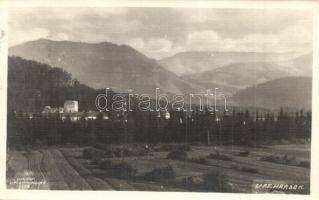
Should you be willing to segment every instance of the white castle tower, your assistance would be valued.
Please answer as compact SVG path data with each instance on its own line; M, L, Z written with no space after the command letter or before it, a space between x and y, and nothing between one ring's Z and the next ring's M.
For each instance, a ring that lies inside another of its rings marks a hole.
M70 100L66 101L64 103L64 112L70 113L71 112L78 112L78 101Z

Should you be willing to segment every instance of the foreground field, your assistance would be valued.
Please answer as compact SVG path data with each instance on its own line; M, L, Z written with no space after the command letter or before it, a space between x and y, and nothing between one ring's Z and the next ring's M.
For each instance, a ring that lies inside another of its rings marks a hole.
M83 151L87 147L57 147L34 149L28 149L20 151L9 151L7 158L7 188L12 189L40 189L63 190L127 190L150 191L207 191L230 192L272 192L295 193L309 193L309 172L310 152L309 145L282 145L278 146L268 146L255 148L236 146L192 146L185 153L185 158L167 156L171 151L161 148L147 148L148 154L138 155L125 155L122 151L120 155L115 155L96 158L90 158L83 156ZM128 170L134 171L133 175L122 176L121 173L126 174ZM121 149L126 150L124 146L117 145ZM115 171L109 166L116 166ZM96 154L103 151L99 150ZM120 176L115 174L119 172Z

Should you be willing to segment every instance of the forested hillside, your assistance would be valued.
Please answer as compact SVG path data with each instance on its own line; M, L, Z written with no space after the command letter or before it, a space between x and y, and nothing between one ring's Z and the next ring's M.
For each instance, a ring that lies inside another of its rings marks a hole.
M244 107L250 106L254 107L265 108L277 108L282 107L289 108L302 108L307 110L311 109L312 83L312 79L308 77L286 77L278 79L259 84L255 86L244 89L235 94L232 98L233 102L237 105Z
M52 107L62 107L65 100L72 99L79 100L80 110L94 109L95 90L87 86L80 83L76 79L72 78L71 74L59 68L49 66L49 65L27 60L17 57L9 57L8 62L8 111L41 111L45 105L49 105Z

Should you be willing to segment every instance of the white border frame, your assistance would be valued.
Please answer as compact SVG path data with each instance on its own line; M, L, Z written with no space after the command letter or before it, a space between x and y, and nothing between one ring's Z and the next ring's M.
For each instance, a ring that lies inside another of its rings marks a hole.
M98 1L94 0L88 1L66 1L61 1L18 0L14 1L6 0L0 2L0 28L5 31L5 36L0 39L0 97L0 114L0 187L0 199L30 199L34 200L41 199L90 199L94 198L95 200L112 198L121 199L152 199L173 198L192 199L196 198L205 199L219 198L228 199L280 199L284 198L295 199L319 199L319 154L319 145L319 134L319 127L316 126L319 118L319 98L318 94L319 90L319 58L319 32L318 28L319 22L319 4L314 1L245 1L160 1L156 0L152 1L138 1L132 0L114 1ZM173 192L140 192L136 191L132 192L106 191L54 191L32 190L10 190L6 189L5 177L6 159L6 124L7 94L7 68L8 40L7 7L39 7L95 7L99 6L104 7L186 7L233 8L277 8L300 9L308 9L312 10L314 14L313 45L313 55L312 116L312 134L311 157L311 195L296 195L274 194L259 194L215 193Z

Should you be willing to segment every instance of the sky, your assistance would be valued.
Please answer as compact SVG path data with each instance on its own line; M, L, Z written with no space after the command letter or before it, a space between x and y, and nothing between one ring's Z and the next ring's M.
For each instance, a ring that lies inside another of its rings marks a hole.
M127 44L148 56L157 59L174 55L179 52L190 51L218 51L263 52L294 52L305 53L311 51L312 45L312 14L310 10L287 9L247 9L239 8L235 9L225 8L136 8L119 7L113 8L108 7L72 8L59 7L49 8L12 8L9 13L9 47L28 41L44 38L58 41L63 40L77 41L94 43L107 41L119 44Z

